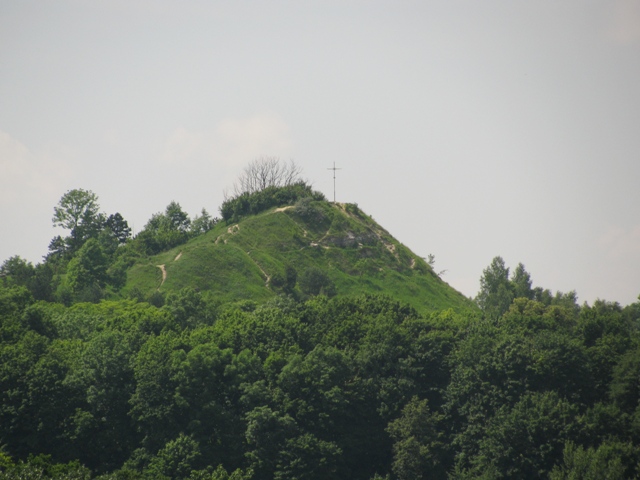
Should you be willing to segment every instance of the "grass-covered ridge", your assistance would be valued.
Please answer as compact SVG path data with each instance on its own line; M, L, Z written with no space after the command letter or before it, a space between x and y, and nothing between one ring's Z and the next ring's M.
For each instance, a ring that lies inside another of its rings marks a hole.
M353 204L333 204L309 195L298 198L295 204L271 207L255 215L248 215L238 221L219 222L212 230L166 252L138 261L129 271L123 295L138 292L146 296L156 291L166 293L189 286L202 291L208 291L223 301L250 299L258 302L282 293L303 297L316 293L345 296L354 294L383 292L411 305L420 310L435 310L452 307L458 309L473 308L468 300L440 279L425 261L396 240L370 217ZM162 268L167 275L163 281Z

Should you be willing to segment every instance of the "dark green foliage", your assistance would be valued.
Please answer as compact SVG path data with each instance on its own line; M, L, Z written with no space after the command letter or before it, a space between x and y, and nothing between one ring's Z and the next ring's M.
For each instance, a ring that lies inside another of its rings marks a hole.
M178 203L172 201L166 208L164 213L155 213L147 223L142 231L136 236L134 244L140 247L145 254L155 254L184 243L189 239L189 232L190 220L187 214L183 211Z
M197 460L201 455L199 449L198 443L191 438L181 433L176 439L168 442L157 454L150 462L146 470L152 477L157 479L166 478L170 479L179 478L187 478L193 470Z
M510 280L512 287L514 298L523 298L532 299L534 294L530 274L525 269L524 264L519 263L516 268L512 277Z
M483 275L480 281L480 290L476 298L476 302L489 318L497 318L507 311L514 297L509 280L509 268L505 266L504 260L500 257L495 257L489 267L483 271Z
M131 229L128 225L127 221L122 217L120 213L116 213L109 216L105 223L105 228L114 239L116 239L119 244L124 244L130 238L131 234Z
M637 425L637 340L635 328L617 305L599 304L576 317L572 307L547 306L521 297L495 322L447 311L424 316L386 296L329 299L320 295L300 304L290 297L279 297L265 304L220 305L190 288L168 294L164 308L128 301L79 304L70 308L35 302L25 287L0 287L3 321L0 327L0 441L6 446L5 473L37 468L28 458L29 453L50 455L50 464L63 469L72 459L83 476L106 474L103 478L230 478L277 479L343 478L367 480L389 474L398 479L452 478L579 478L595 478L607 468L614 478L631 478L638 474ZM604 394L591 388L592 383L606 387ZM601 348L613 357L603 364Z
M105 286L108 279L107 274L108 260L97 240L93 239L89 239L78 251L67 267L67 278L68 284L74 294L79 295L93 289L99 290Z
M446 474L443 454L446 450L443 442L444 438L444 433L438 424L441 418L430 411L427 401L413 397L409 403L405 406L400 417L390 423L387 429L394 442L394 459L392 469L398 480L414 480L430 478L443 478Z
M222 219L228 222L237 222L239 219L248 215L254 215L274 207L293 204L297 201L303 198L308 197L314 200L325 200L324 194L312 190L311 186L303 182L299 182L285 186L269 186L261 190L251 193L243 193L224 202L220 208Z
M326 219L326 214L316 203L320 199L309 196L305 196L296 201L294 206L293 213L307 224L318 226L324 223Z
M190 232L192 236L203 234L210 230L217 224L218 220L217 218L212 218L209 214L206 209L203 208L200 215L194 218L190 225Z
M518 264L512 277L510 279L509 270L502 258L498 256L493 259L489 267L484 270L480 282L480 290L477 295L475 301L489 319L496 319L507 311L514 299L522 298L536 301L545 306L555 305L573 309L576 314L579 310L575 290L568 293L557 292L554 296L551 291L540 287L532 288L532 282L529 274L522 263Z
M328 275L318 268L314 267L310 267L302 272L298 281L301 290L304 294L313 295L323 294L329 296L335 295L336 290L335 285L329 277Z
M36 300L52 301L52 288L53 272L51 266L46 263L39 264L34 267L31 262L28 262L18 256L13 256L6 260L0 267L0 282L5 285L15 285L27 287Z
M638 464L640 453L639 448L629 443L605 441L598 448L578 446L571 442L566 443L563 454L563 462L555 466L549 476L550 480L596 480L600 479L615 480L623 480L631 478L637 478L637 470L633 467Z
M30 455L27 460L19 460L16 464L9 459L5 465L0 464L0 474L2 479L9 480L37 479L66 480L88 480L92 478L91 471L87 468L83 466L77 461L73 461L66 463L59 463L54 461L50 455L45 455L41 454L36 456Z

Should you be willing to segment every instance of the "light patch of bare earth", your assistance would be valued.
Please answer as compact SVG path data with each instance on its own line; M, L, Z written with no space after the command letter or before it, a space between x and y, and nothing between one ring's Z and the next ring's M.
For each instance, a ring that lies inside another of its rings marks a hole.
M274 213L277 212L281 212L294 208L294 206L290 206L292 205L289 206L281 207L274 209Z
M159 290L160 288L164 283L167 277L167 274L164 263L160 265L155 265L161 270L162 274L162 281L158 289Z
M261 272L265 278L265 286L268 288L271 280L271 276L267 274L267 273L255 259L251 257L251 251L248 251L247 254L249 257L258 268Z

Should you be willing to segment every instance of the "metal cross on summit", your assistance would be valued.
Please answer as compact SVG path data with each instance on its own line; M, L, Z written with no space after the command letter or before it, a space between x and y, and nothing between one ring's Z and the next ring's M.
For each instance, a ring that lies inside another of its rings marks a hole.
M340 170L342 168L336 168L335 163L334 161L333 163L333 167L331 168L326 168L329 170L333 170L333 177L334 197L333 202L335 205L336 201L336 189L335 185L336 177L336 170Z

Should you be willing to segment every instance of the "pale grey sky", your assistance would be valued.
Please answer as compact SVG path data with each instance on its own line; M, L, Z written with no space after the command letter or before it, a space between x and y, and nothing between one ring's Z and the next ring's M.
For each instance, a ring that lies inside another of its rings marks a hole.
M566 1L301 1L0 0L0 263L15 254L39 263L56 231L50 224L54 206L67 189L93 189L106 213L120 212L136 230L174 199L193 217L204 207L216 215L225 190L246 163L263 154L297 161L315 188L332 197L331 165L337 163L337 201L356 203L419 256L434 254L444 280L467 296L476 296L482 271L498 254L513 268L523 261L536 286L563 291L576 290L581 303L599 298L626 304L636 301L640 287L640 0Z

